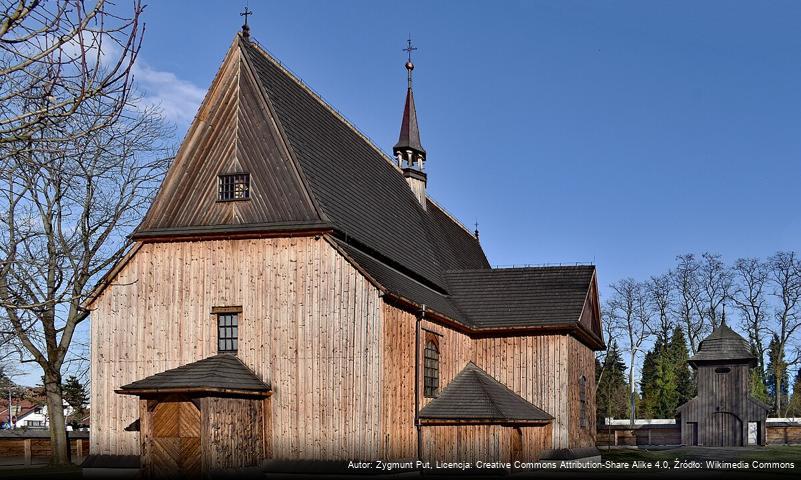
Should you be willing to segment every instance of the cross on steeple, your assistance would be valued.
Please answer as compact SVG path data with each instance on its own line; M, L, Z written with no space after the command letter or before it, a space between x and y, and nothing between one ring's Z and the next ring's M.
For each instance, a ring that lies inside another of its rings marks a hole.
M402 50L406 51L408 55L408 62L411 63L411 56L412 52L417 50L417 48L412 46L412 42L411 37L410 35L407 41L407 47Z
M411 36L409 35L407 42L407 47L402 50L407 52L408 58L406 65L407 72L408 76L407 81L408 79L408 88L412 88L412 72L414 68L414 64L412 63L411 56L412 52L417 50L417 48L412 46Z
M246 5L244 9L239 15L244 17L244 25L242 26L247 26L248 24L248 16L254 13L250 10L249 9Z
M475 225L474 236L477 240L479 237L479 224L476 220Z
M248 16L254 13L249 9L247 4L244 9L239 15L244 17L244 22L242 26L242 38L249 42L250 32L250 28L248 24Z

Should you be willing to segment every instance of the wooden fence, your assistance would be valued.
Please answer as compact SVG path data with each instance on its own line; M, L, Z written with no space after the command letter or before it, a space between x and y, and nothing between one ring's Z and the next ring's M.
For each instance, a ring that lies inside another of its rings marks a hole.
M671 445L681 445L680 427L678 424L651 424L647 425L636 425L632 427L628 425L598 425L596 443L599 447L622 446ZM801 423L781 422L766 422L766 443L770 445L793 444L801 444Z
M36 430L19 429L15 430L0 430L0 464L5 465L30 465L34 463L45 463L49 460L51 452L49 432L45 430ZM72 463L80 463L89 451L89 431L84 431L67 432L70 449Z

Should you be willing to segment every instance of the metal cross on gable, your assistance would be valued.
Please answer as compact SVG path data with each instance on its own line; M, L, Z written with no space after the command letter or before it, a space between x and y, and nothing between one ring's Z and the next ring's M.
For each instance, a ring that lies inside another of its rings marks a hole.
M243 11L239 15L244 17L244 25L248 25L248 16L253 14L253 11L249 10L250 9L246 6Z
M407 47L402 50L406 51L408 55L408 61L411 62L411 56L412 52L417 50L417 48L412 46L412 41L410 35L407 41Z

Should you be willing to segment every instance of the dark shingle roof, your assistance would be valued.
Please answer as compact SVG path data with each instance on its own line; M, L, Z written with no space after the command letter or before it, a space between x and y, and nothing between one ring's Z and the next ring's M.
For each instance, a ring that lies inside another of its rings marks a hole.
M121 387L118 391L122 393L129 393L149 391L225 391L252 392L256 394L262 394L270 391L270 387L260 379L234 355L228 354L220 354L153 375Z
M456 321L466 322L466 318L453 303L448 296L438 292L428 287L356 248L336 238L335 243L354 261L361 267L377 282L389 291L406 299L426 306Z
M521 397L493 378L486 372L471 362L442 390L438 397L421 409L419 416L421 420L432 421L465 420L492 423L509 423L530 421L545 422L550 421L553 417Z
M722 323L706 338L700 342L698 350L689 360L690 365L696 366L700 362L739 362L756 363L756 358L751 352L747 341L724 323Z
M444 281L436 253L427 236L425 214L400 171L391 164L389 160L259 47L249 44L245 48L295 156L317 203L338 232L367 246L424 281L443 289Z
M436 203L428 199L426 216L431 240L439 254L438 259L440 264L445 270L464 269L487 269L491 268L478 240L463 227L454 220Z
M471 323L478 328L510 326L520 327L575 322L579 320L595 271L595 266L558 266L560 267L509 268L486 270L456 270L445 272L452 299L469 318Z

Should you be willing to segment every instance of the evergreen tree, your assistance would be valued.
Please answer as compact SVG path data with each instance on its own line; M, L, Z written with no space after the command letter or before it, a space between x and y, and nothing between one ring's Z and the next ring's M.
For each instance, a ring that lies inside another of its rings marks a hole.
M688 364L689 353L684 333L681 327L677 326L672 333L669 346L670 356L672 360L675 373L676 393L676 407L680 406L688 401L696 395L696 387L694 375ZM676 415L674 410L668 418L672 418Z
M801 417L801 369L799 369L796 374L793 384L792 393L788 405L788 411L787 415L791 417Z
M600 425L605 417L624 418L628 411L628 387L625 379L626 369L616 342L612 341L603 364L596 359L596 375L597 389L596 393L597 413Z
M661 338L657 338L653 348L647 352L644 357L641 373L640 386L641 392L640 415L645 418L658 418L657 407L658 398L659 394L657 385L658 379L657 365L658 357L662 354L663 346Z
M766 385L765 373L761 367L762 363L760 360L755 367L750 370L750 375L749 390L751 395L757 399L767 404L771 404L771 399L768 393ZM758 350L753 344L751 347L751 353L758 358L759 354Z
M63 395L65 402L71 406L73 410L69 424L74 426L78 424L85 415L85 408L88 403L89 399L85 386L80 382L78 378L74 376L70 376L62 387Z
M642 399L641 408L641 414L647 418L675 418L675 410L680 404L679 382L681 373L685 376L681 380L686 383L689 379L689 373L686 362L686 345L680 350L681 344L674 345L672 338L668 342L668 337L659 335L652 350L647 353L643 364L641 384ZM681 337L676 340L683 342L683 335L678 328ZM686 392L688 386L682 385Z
M766 369L767 378L766 385L770 401L773 406L772 414L782 417L782 412L777 411L777 399L780 400L781 405L787 405L788 393L788 379L787 364L781 351L778 337L774 333L768 348L768 356L769 362ZM777 393L776 377L781 380L781 387Z

